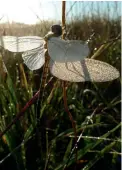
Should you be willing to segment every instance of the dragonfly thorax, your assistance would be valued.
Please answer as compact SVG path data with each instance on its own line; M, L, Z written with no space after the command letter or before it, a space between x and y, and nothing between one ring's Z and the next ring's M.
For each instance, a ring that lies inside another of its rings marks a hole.
M44 36L45 41L49 40L51 37L55 37L54 33L50 31Z

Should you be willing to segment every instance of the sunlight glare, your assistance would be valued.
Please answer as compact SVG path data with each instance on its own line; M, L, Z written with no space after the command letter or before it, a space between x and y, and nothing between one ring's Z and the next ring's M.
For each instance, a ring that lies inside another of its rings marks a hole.
M61 9L61 2L53 2L51 1L47 2L36 0L2 0L0 4L0 18L2 18L0 21L0 23L9 21L10 22L15 21L13 22L17 22L29 24L33 24L40 21L39 20L39 19L42 20L46 19L47 20L51 20L56 19L56 18L60 20L60 10L56 10L56 8Z

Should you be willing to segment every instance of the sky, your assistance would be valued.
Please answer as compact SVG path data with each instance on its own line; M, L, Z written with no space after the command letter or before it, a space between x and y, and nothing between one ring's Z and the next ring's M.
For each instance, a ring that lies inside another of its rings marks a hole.
M28 24L32 24L39 21L39 17L41 20L46 19L51 19L61 17L60 15L61 11L61 2L51 2L53 1L46 2L39 0L0 0L0 18L2 18L1 22L9 20L10 21L14 20L14 21L27 23Z
M31 24L35 24L35 23L40 21L41 20L60 20L61 22L61 1L53 1L35 0L0 0L0 23L8 21L11 22L13 21L22 23ZM89 14L91 9L90 2L92 6L92 3L93 1L89 2L85 2L83 3L77 2L77 4L75 4L70 12L70 14L74 15L78 13L78 11L85 10L86 10L86 13ZM67 10L66 10L68 14L68 12L73 4L74 2L75 1L70 1L66 3ZM110 8L111 16L115 17L116 13L113 8ZM104 12L107 8L106 4L102 3L103 8ZM98 10L95 9L95 4L97 8L98 1L96 4L94 3L94 12ZM110 5L113 7L115 3L109 2L109 6ZM101 4L99 4L101 10L101 14L102 12ZM118 5L119 7L120 9L121 5L120 5ZM118 4L120 3L121 4L121 2L118 2Z

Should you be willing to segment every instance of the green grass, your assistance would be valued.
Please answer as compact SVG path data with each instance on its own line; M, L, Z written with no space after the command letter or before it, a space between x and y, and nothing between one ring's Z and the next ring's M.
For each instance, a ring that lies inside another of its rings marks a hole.
M17 170L37 170L41 169L58 170L62 170L64 166L68 161L67 169L73 169L76 165L78 170L82 169L85 170L95 170L99 169L112 170L116 170L120 169L120 133L121 129L120 118L120 110L121 112L120 103L120 78L111 82L99 83L83 82L85 83L69 83L67 93L67 98L69 110L72 114L77 126L77 135L80 135L83 131L83 136L80 141L78 147L78 163L75 162L75 151L70 160L68 160L75 143L73 129L67 113L64 108L61 82L59 82L54 86L56 79L54 79L52 84L48 81L51 75L49 75L42 108L41 107L40 116L41 123L40 132L41 132L40 141L41 147L39 148L37 144L36 127L36 119L35 112L36 104L30 107L25 113L2 138L0 141L0 160L3 160L0 164L0 170L6 170L10 169ZM31 73L26 66L19 65L22 61L20 54L13 54L9 52L1 50L4 61L8 70L7 74L4 73L2 69L2 63L1 61L0 80L0 131L3 131L16 115L24 106L38 89L37 79L39 83L40 81L42 70L41 68L38 72ZM69 32L66 36L70 39L80 39L87 40L94 31L95 35L89 41L91 54L90 52L89 58L93 57L100 60L106 61L115 67L120 71L121 47L120 38L102 46L105 41L109 41L116 38L120 33L120 20L108 20L104 18L100 20L97 17L90 21L90 28L89 25L89 21L86 17L83 21L77 19L67 25ZM38 28L31 25L32 30L28 34L38 35L45 34L50 24L49 22L47 28L41 25L41 30L38 24ZM95 111L88 124L86 124L87 117L92 115ZM23 31L20 35L24 35ZM33 31L36 28L36 32Z

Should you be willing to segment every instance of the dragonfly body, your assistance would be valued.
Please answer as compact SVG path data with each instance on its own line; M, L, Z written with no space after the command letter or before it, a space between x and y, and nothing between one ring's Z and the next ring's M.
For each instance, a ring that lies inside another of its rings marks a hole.
M31 70L35 70L41 68L44 64L46 59L45 56L46 49L44 48L46 47L48 51L48 53L50 57L50 70L52 74L53 75L60 79L68 81L78 82L89 81L95 81L99 82L108 81L115 79L119 77L119 72L112 66L104 62L92 59L85 59L89 54L89 48L87 43L82 41L70 40L65 41L65 40L60 39L60 36L62 32L61 27L62 26L55 25L51 27L52 30L43 38L35 36L20 37L6 36L0 37L0 46L1 46L10 51L15 52L23 52L22 57L24 61L24 62L28 67Z
M48 73L49 67L50 56L49 56L47 48L47 44L50 39L50 38L54 37L58 37L61 36L62 32L62 29L60 25L53 25L51 28L51 32L48 33L44 38L45 42L44 45L44 49L40 50L39 52L40 52L44 51L44 55L45 54L43 58L43 62L42 63L44 64L42 78L41 78L40 93L41 94L40 97L41 95L40 101L42 101L44 93L44 90L45 86ZM45 57L45 62L44 60ZM40 65L39 67L41 67Z

